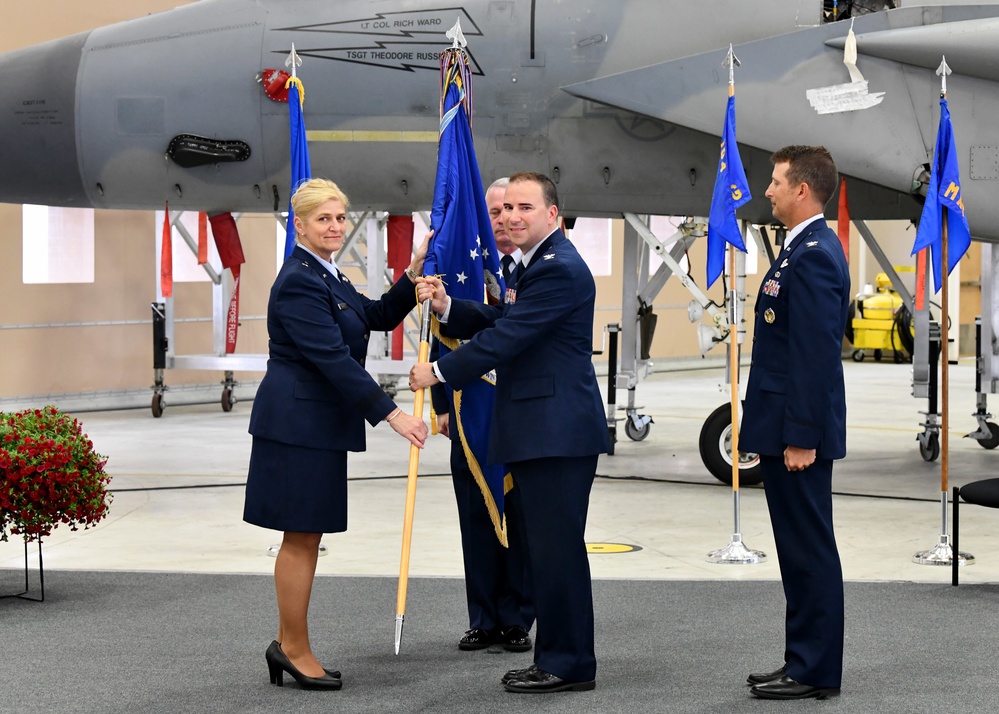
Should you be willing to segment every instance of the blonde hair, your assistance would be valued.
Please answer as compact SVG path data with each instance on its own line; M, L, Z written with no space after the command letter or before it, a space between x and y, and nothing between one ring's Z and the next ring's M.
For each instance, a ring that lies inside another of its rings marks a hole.
M334 182L324 178L311 178L301 183L294 193L291 198L292 209L297 217L304 220L322 204L329 200L337 200L343 204L345 211L349 206L349 200L343 192Z

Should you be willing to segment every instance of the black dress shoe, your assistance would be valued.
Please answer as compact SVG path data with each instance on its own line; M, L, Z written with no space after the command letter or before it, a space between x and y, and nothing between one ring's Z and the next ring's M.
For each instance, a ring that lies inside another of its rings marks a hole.
M530 650L533 646L532 641L527 631L523 627L517 626L513 626L500 629L497 641L502 645L505 650L513 652L525 652Z
M341 679L341 672L338 670L329 670L324 668L324 672L331 677L337 679ZM272 648L276 647L280 647L280 643L278 641L274 640L268 648L268 652ZM265 652L265 657L267 656Z
M460 650L477 650L487 648L493 641L493 636L491 632L480 628L474 628L465 632L464 636L460 639L458 645Z
M773 681L754 685L750 690L752 694L758 697L768 699L779 699L786 700L812 698L824 699L828 697L839 696L840 688L828 688L816 687L800 683L785 674Z
M516 669L506 672L501 679L501 683L505 684L510 681L523 678L529 674L537 671L537 665L533 663L528 667L521 669Z
M557 676L536 668L534 672L526 673L522 678L512 679L503 684L506 691L517 693L544 693L566 691L587 691L595 689L595 680L583 681L567 681Z
M764 673L750 673L747 678L747 683L751 685L767 683L775 680L785 675L787 664L772 672Z
M283 687L283 675L285 671L292 676L302 689L319 690L338 690L342 688L342 679L334 677L324 669L325 674L321 677L309 677L301 673L286 656L278 643L274 640L266 650L265 657L268 667L271 683Z

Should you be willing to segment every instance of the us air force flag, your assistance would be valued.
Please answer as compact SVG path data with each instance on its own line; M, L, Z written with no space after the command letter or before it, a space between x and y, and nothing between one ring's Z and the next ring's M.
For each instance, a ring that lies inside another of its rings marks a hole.
M290 202L290 196L304 180L311 178L311 170L305 123L302 113L304 97L304 88L300 80L294 77L288 80L288 97L290 129L291 177L284 258L290 255L295 245L296 233L294 222L294 215Z
M737 209L752 198L736 141L735 97L733 89L728 99L716 179L709 216L707 247L707 286L711 286L722 272L724 264L725 244L729 243L745 253L746 249L735 213Z
M487 293L497 300L503 289L502 272L488 214L464 101L467 78L453 64L447 75L441 125L437 172L431 221L435 233L424 263L424 275L439 275L451 297L486 301ZM470 468L482 492L498 538L506 545L504 502L506 469L503 465L487 466L487 448L494 397L494 381L488 375L456 392L445 385L454 402L459 436ZM441 338L441 355L461 347L455 339Z
M935 291L939 291L943 283L942 254L942 232L943 208L947 207L948 247L948 276L970 246L971 239L961 194L960 173L950 114L946 98L940 99L941 113L929 185L912 252L913 256L928 245L931 249Z

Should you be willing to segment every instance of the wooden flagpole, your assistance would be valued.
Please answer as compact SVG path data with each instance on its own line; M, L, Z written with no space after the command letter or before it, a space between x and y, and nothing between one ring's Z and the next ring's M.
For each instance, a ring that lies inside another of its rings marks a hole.
M415 445L411 445L410 449L401 558L397 597L394 646L396 656L400 651L406 605L416 494L420 449ZM418 356L418 363L425 363L429 362L431 300L426 300L423 304L421 312L421 335ZM422 389L414 394L414 415L422 419L426 389Z

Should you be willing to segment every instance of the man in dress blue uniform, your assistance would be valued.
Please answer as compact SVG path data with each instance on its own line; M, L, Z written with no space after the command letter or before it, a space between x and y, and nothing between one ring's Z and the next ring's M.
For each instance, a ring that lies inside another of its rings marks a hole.
M789 146L774 152L772 181L766 193L774 214L789 230L782 249L766 275L757 298L754 344L740 437L740 449L760 454L764 485L775 538L786 601L784 665L773 672L750 674L751 693L762 698L797 699L838 695L841 685L844 629L843 576L833 530L831 484L833 460L845 457L845 394L842 364L842 344L850 298L849 268L836 233L827 227L822 211L837 187L838 175L834 162L824 147Z
M419 299L433 298L433 308L449 336L471 340L433 364L418 364L411 370L410 383L414 391L444 381L458 388L496 368L496 394L489 446L489 461L508 465L515 484L510 494L513 536L524 533L537 623L533 666L508 672L501 681L509 692L585 691L595 688L594 626L591 583L584 538L588 501L599 454L609 452L610 442L592 361L595 284L588 267L558 227L558 198L554 183L543 174L521 173L511 176L504 198L505 227L512 240L524 253L513 290L509 290L505 304L491 306L468 300L449 300L440 281L430 278Z

